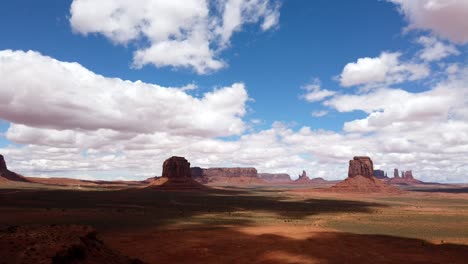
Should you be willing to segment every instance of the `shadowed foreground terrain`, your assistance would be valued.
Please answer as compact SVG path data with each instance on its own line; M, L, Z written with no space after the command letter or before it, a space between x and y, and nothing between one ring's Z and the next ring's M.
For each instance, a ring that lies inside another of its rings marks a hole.
M371 259L373 263L464 263L468 257L468 195L463 193L406 192L401 194L340 194L300 187L257 186L253 187L219 187L205 190L176 192L143 188L116 190L101 188L59 189L39 185L34 188L25 189L13 188L0 189L0 240L4 239L2 245L15 244L6 240L16 228L28 227L39 229L46 227L78 224L93 227L98 231L97 238L115 255L137 258L146 263L366 263ZM20 254L28 248L15 248L15 253ZM6 260L1 260L7 263L17 263Z

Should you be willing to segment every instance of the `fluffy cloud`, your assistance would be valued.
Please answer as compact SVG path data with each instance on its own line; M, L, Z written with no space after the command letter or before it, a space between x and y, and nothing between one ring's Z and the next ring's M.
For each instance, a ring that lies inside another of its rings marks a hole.
M412 1L398 0L388 0L398 5L401 11L405 16L409 23L409 29L416 29L429 30L437 35L457 43L463 44L468 43L468 15L468 2L465 0L416 0Z
M310 102L316 102L321 101L336 94L336 92L334 91L329 90L325 89L321 89L321 84L319 79L315 79L312 83L305 85L302 89L306 90L306 93L301 96L307 101Z
M430 70L428 66L424 64L419 64L408 62L401 62L400 59L401 53L397 52L394 53L384 52L378 57L372 58L367 57L358 59L356 62L348 63L344 68L340 76L340 83L343 87L347 87L359 85L392 84L399 83L406 81L412 81L428 77Z
M419 56L422 60L430 62L431 61L437 61L447 57L451 55L459 55L460 53L455 46L450 44L446 44L440 41L433 37L422 36L418 39L418 43L420 43L425 48L420 52Z
M183 1L147 0L130 1L114 0L95 1L91 0L74 0L70 9L70 22L74 31L86 35L90 33L98 33L104 35L116 44L138 43L138 48L134 54L134 67L141 67L147 64L152 64L158 67L167 66L192 68L201 74L220 69L226 65L219 57L219 52L228 46L233 33L242 29L243 25L249 23L261 23L261 29L265 31L275 27L279 20L279 3L268 0L187 0Z
M453 182L466 180L468 147L468 70L461 66L451 71L445 80L423 92L410 92L400 89L376 89L356 95L334 94L324 104L340 112L363 111L368 117L345 123L343 131L337 132L306 127L295 128L276 122L269 128L255 132L243 133L245 104L248 97L243 85L237 84L208 93L200 98L191 97L185 91L194 85L181 88L166 88L155 85L112 79L92 73L76 63L61 62L34 52L2 51L0 55L0 118L12 122L5 136L12 142L20 144L0 148L11 168L26 175L38 175L80 177L86 175L101 179L115 179L120 176L129 179L140 179L160 174L162 161L173 154L187 157L193 165L205 167L220 166L255 166L261 172L285 172L295 176L304 168L313 177L319 176L329 179L342 179L346 177L347 161L355 155L370 155L378 167L390 171L394 168L412 169L417 177L424 180ZM240 135L227 140L218 137L223 135Z
M439 83L427 91L414 93L399 89L390 89L384 88L357 95L338 95L324 103L340 112L362 111L368 114L366 118L345 122L343 129L346 135L355 135L357 139L364 141L363 148L367 150L380 160L382 166L404 166L425 174L425 180L464 181L468 172L463 160L468 153L468 93L468 69L464 68L448 75L447 79Z
M32 51L28 52L5 50L0 52L0 118L14 123L28 126L61 130L105 130L132 133L143 133L164 132L183 135L193 135L207 137L236 135L242 133L245 127L242 117L245 113L245 104L249 97L243 84L239 83L207 93L201 98L195 98L185 92L186 88L167 88L138 81L134 82L98 75L88 70L77 63L62 62Z

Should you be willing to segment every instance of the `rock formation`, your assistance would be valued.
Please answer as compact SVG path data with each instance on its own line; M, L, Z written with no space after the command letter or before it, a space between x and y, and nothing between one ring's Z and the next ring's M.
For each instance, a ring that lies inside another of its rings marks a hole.
M394 178L399 178L399 172L397 168L395 168L394 171Z
M8 169L5 161L3 155L0 155L0 181L6 181L4 180L11 181L17 181L24 182L28 182L30 181L23 176L9 170Z
M6 229L0 231L0 254L1 258L0 262L5 263L90 263L138 264L143 264L143 262L137 259L132 259L106 246L105 243L97 238L97 232L92 228L88 226L72 225L59 225L39 226L35 225L33 226L12 226Z
M404 179L410 180L414 179L413 174L412 176L412 172L410 169L408 172L407 170L404 174Z
M172 189L176 190L183 189L204 189L204 187L199 183L192 179L191 173L190 164L185 158L174 156L164 161L163 168L162 177L156 178L151 182L149 187L151 188Z
M7 170L6 162L5 161L3 155L0 154L0 171Z
M386 179L389 177L387 177L385 172L382 170L374 170L374 177L378 178L379 179Z
M349 165L348 178L342 181L335 185L331 189L332 191L341 192L362 192L366 193L373 192L400 192L396 188L389 186L380 180L374 177L373 162L369 157L364 157L354 157L353 160L350 160Z
M171 178L169 179L176 178L191 178L191 176L190 163L185 159L186 158L173 156L165 161L164 160L163 166L163 170L162 177Z
M264 181L258 177L257 169L253 168L208 168L192 167L191 170L194 179L199 182L205 184L257 184L264 183Z
M363 156L357 156L352 159L351 161L350 159L349 164L348 177L351 178L356 177L356 176L360 175L367 178L374 178L373 162L372 161L369 157Z
M307 175L306 171L304 169L302 173L302 174L299 175L298 179L297 179L293 182L296 184L310 184L312 183L310 178Z
M266 182L271 183L291 183L292 181L290 175L288 174L264 173L260 173L259 172L258 177Z
M394 178L393 178L388 181L390 184L401 185L418 184L423 183L423 182L416 179L414 177L411 170L407 171L401 171L401 177L399 176L398 169L395 169Z

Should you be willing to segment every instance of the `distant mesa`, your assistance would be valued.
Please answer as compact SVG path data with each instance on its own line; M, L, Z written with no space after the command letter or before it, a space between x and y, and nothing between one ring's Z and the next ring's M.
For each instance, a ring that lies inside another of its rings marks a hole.
M205 184L261 184L266 182L260 178L256 169L254 168L242 168L238 167L230 168L207 168L193 167L190 169L194 180L200 183Z
M422 184L423 182L414 178L412 171L412 170L405 171L401 171L401 175L400 177L399 171L396 167L394 170L394 178L389 179L388 182L388 183L398 185L405 185L418 184Z
M375 192L400 192L395 188L388 185L375 177L374 176L373 163L370 157L361 156L357 156L349 161L348 178L342 181L335 185L331 189L332 191L343 192L362 192L366 193Z
M15 181L24 182L28 182L30 181L23 176L9 170L8 169L5 161L3 155L0 155L0 181Z
M268 183L291 183L292 181L290 175L285 173L259 173L258 176L259 178Z
M382 170L374 170L374 177L375 177L382 180L389 179L386 172Z
M159 177L150 183L149 188L154 188L172 190L184 190L201 189L205 189L205 187L199 183L194 180L191 175L190 164L185 158L174 156L164 161L163 168L162 177Z

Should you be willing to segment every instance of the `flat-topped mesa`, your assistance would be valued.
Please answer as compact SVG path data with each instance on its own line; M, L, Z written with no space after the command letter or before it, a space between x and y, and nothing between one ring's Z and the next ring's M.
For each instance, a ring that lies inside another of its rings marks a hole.
M185 159L186 158L174 156L164 161L163 166L163 170L162 177L169 178L169 179L180 178L191 178L191 176L190 163Z
M379 179L385 179L387 178L386 173L382 170L374 170L374 176Z
M395 168L394 171L394 178L399 178L399 172L397 168Z
M263 183L263 180L258 177L258 173L256 169L251 167L243 168L239 167L229 168L208 168L192 167L191 171L193 179L201 183L206 184L221 184L225 183L234 184L250 184Z
M0 170L7 170L6 162L5 161L3 155L0 154Z
M258 177L263 180L267 182L274 183L287 183L292 181L290 175L285 173L258 173Z
M225 177L229 178L244 177L248 177L257 178L258 174L256 168L245 168L235 167L233 168L213 168L203 169L203 175L206 177Z
M360 175L367 178L373 178L374 176L373 163L371 159L369 157L365 156L357 156L352 159L351 161L350 159L349 164L348 177L351 178L355 177L359 175Z

